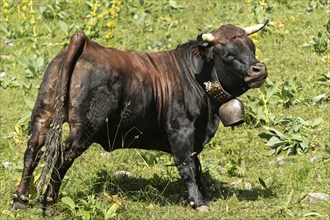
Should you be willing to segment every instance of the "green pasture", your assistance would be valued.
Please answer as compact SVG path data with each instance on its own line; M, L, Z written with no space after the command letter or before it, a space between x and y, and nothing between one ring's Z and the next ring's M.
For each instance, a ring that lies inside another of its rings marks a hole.
M76 30L82 30L88 36L102 45L126 50L155 51L174 49L179 44L195 38L201 32L205 33L229 23L242 27L262 22L267 18L271 20L264 30L251 36L257 47L257 58L266 63L270 77L262 88L249 91L240 98L244 102L246 113L246 123L234 130L220 126L216 135L200 155L203 171L202 179L206 186L212 212L198 213L187 204L185 188L178 174L171 156L160 152L139 150L118 150L107 154L99 145L92 145L88 151L77 159L64 180L52 219L233 219L330 219L330 19L330 0L236 0L232 1L220 0L202 1L192 0L71 0L2 0L0 4L0 215L0 219L43 219L39 203L26 210L11 210L12 197L20 178L23 165L23 156L28 138L28 122L45 69L54 56L66 47L70 37ZM328 199L315 198L312 193L323 193ZM31 186L31 198L35 197L35 182ZM41 167L35 170L34 179L37 180ZM66 124L63 130L69 131Z

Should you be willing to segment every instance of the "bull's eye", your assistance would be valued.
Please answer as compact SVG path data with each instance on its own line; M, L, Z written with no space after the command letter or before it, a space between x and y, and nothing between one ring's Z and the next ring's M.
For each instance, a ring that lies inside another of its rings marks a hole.
M232 53L226 52L223 54L223 58L228 61L230 61L236 58L231 54Z

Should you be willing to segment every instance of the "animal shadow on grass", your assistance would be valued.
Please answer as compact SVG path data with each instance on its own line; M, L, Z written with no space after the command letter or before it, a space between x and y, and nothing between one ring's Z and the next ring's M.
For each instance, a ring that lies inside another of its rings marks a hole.
M187 193L183 181L179 178L172 178L161 175L154 174L152 178L147 179L142 177L133 177L129 175L115 175L104 169L100 169L97 173L92 189L91 188L92 193L97 195L103 192L113 195L120 194L127 200L138 202L152 203L160 206L171 205L187 205ZM233 196L235 196L241 201L245 200L254 201L260 198L269 198L275 196L271 189L253 188L249 190L245 189L238 189L225 182L220 181L216 179L207 171L202 173L202 181L203 181L207 196L207 200L212 203L220 199L225 200Z

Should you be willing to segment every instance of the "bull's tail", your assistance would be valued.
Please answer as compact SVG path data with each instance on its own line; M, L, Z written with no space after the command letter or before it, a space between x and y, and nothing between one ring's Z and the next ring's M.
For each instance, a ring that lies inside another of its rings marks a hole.
M62 127L64 115L64 111L65 103L67 99L68 91L68 85L75 66L77 60L83 51L86 40L87 39L83 32L76 32L70 39L70 43L66 55L63 60L57 80L56 93L56 97L55 114L53 122L50 129L47 134L45 142L45 151L44 156L46 160L46 163L42 170L39 180L37 188L37 195L34 201L39 200L41 194L43 193L44 185L49 182L50 178L51 171L54 169L54 165L59 162L62 163L63 161L63 154L64 150L62 144Z

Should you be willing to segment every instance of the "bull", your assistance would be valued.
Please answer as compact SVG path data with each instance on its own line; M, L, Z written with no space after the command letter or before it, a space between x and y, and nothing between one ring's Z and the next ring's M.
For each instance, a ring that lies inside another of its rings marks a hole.
M191 206L201 211L209 210L205 196L205 190L201 181L201 166L198 155L215 134L221 118L225 125L235 125L241 123L242 119L232 121L232 116L236 114L241 115L242 109L234 100L249 89L260 87L267 77L266 66L255 58L255 45L248 36L260 30L266 25L267 22L246 28L240 28L233 25L224 25L210 33L197 35L197 39L180 45L176 49L159 52L131 52L110 48L106 48L89 39L81 32L77 32L71 36L69 46L55 57L48 66L41 84L31 118L31 133L24 156L24 166L21 179L13 200L13 208L24 208L28 203L28 190L32 175L42 156L46 158L46 164L43 168L39 181L36 199L41 198L44 212L56 202L62 180L76 158L89 148L92 143L98 143L107 151L123 148L136 148L157 150L170 153L173 157L179 173L185 184L188 194L188 200ZM69 124L70 130L68 138L62 142L62 125L65 121Z

